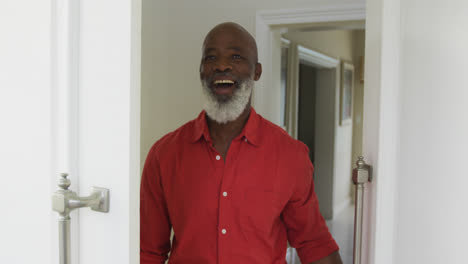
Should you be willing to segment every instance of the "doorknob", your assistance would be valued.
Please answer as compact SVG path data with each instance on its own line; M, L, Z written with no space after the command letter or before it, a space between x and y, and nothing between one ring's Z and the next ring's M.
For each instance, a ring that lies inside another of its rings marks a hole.
M71 183L66 173L62 173L58 181L59 188L52 196L52 209L59 213L59 252L60 264L71 264L70 245L70 213L72 210L84 207L89 207L95 211L107 213L109 210L109 190L104 188L93 187L90 195L85 197L80 197L74 192L68 189Z
M55 192L52 197L52 204L53 210L64 216L68 215L74 209L85 207L90 207L92 210L107 213L109 210L109 190L104 188L94 187L92 189L91 195L84 197L80 197L74 192L68 189L71 183L68 178L68 174L62 172L58 185L61 188Z
M361 264L362 231L363 213L364 191L364 183L372 181L372 168L370 165L366 164L363 157L359 156L356 163L357 167L353 169L352 179L354 184L356 185L355 202L355 212L354 235L353 263L354 264Z

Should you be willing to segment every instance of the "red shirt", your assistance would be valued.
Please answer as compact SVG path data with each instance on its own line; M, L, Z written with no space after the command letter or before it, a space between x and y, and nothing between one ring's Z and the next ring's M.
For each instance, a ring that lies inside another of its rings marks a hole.
M312 179L313 167L309 159L307 147L299 141L292 139L284 130L261 117L252 108L249 118L241 134L232 140L225 161L213 146L204 112L180 128L168 134L154 144L148 155L142 176L140 217L141 225L140 264L164 263L170 250L169 264L284 264L288 239L291 246L296 248L302 263L307 264L327 256L338 249L320 213ZM174 231L172 247L170 242L171 226Z

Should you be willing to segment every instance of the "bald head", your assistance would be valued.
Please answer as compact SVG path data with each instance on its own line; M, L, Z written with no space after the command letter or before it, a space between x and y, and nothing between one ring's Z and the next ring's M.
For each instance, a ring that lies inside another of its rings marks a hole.
M203 43L203 50L205 51L211 43L213 43L217 38L228 35L237 40L242 44L245 49L249 51L250 58L252 63L258 63L258 54L256 42L252 35L244 28L240 25L236 23L230 22L226 22L217 25L213 29L209 31Z

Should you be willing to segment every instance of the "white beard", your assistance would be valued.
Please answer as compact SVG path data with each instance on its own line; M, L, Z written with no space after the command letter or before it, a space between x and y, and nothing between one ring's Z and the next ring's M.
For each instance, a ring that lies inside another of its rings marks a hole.
M218 99L211 89L210 90L209 85L206 81L202 80L203 92L205 96L205 104L204 109L208 117L220 124L224 124L228 122L236 120L242 113L245 109L250 99L250 98L254 84L254 80L250 79L241 82L239 88L233 91L232 97L226 100Z

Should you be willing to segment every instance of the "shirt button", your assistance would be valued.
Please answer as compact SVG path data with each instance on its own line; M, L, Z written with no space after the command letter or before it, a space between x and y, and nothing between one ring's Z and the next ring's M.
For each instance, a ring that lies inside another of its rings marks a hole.
M221 230L222 234L226 234L227 232L227 230L225 229L223 229Z
M220 160L221 159L220 155L216 155L216 160Z
M223 192L223 196L226 197L228 195L227 192Z
M246 143L248 141L246 137L245 140Z

